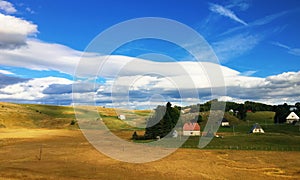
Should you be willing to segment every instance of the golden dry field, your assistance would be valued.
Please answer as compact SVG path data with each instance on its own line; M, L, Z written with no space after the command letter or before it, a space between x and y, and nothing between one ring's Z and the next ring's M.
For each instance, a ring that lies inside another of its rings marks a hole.
M2 128L0 132L0 179L300 179L300 152L255 151L215 150L179 149L174 153L169 156L158 161L142 164L132 164L118 161L110 158L102 154L95 149L85 139L80 130L52 129L14 129Z

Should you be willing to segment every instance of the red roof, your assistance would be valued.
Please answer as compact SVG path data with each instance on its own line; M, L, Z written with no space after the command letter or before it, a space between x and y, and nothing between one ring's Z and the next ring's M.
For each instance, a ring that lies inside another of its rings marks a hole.
M186 131L200 131L200 127L198 123L185 123L183 127L183 130Z

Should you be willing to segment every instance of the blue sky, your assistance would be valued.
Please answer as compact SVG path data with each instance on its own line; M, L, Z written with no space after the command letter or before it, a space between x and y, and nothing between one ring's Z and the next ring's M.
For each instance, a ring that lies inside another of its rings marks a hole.
M44 88L59 87L52 85L58 83L62 89L64 84L69 89L73 79L72 74L75 70L76 66L72 59L79 58L88 45L99 33L116 24L133 18L150 17L159 17L172 19L189 26L203 36L216 53L222 67L230 69L236 78L229 83L228 93L238 89L240 92L227 95L224 99L240 101L251 100L269 103L282 103L286 101L292 103L300 100L296 90L289 87L298 85L300 67L299 63L300 57L300 1L296 0L277 1L243 0L215 1L217 0L204 1L190 0L184 1L174 0L130 1L90 0L86 1L32 0L23 1L19 0L12 0L8 1L0 1L0 21L7 21L4 30L0 30L0 50L2 54L0 58L0 73L9 79L12 77L25 79L17 84L6 83L6 89L0 89L0 100L20 102L54 103L59 99L64 99L63 104L71 103L70 93L52 94L45 94L50 91ZM138 57L148 53L155 53L169 56L177 62L184 62L195 61L192 56L183 49L171 43L157 40L146 39L129 43L116 50L113 54L128 57ZM13 98L13 94L24 90L41 93L36 97L29 93L21 95L19 99ZM147 60L154 62L164 62L169 61L159 56L151 56ZM45 87L31 90L37 82L46 82ZM269 91L274 83L278 89L279 94ZM169 91L166 99L177 101L175 94L173 98ZM244 92L257 92L257 96L251 97ZM109 82L114 80L104 77L104 82ZM26 83L32 84L27 88L22 88ZM262 82L260 84L248 83L253 82ZM14 91L10 89L19 89L19 91ZM260 97L267 93L267 97ZM101 97L97 102L101 103ZM134 102L140 102L136 98ZM279 87L277 83L282 83ZM101 94L98 88L97 92Z
M239 35L253 39L254 43L253 47L245 47L246 50L237 55L233 55L225 53L224 61L222 64L240 71L257 71L256 75L262 77L276 74L287 71L294 71L300 68L295 66L299 58L299 51L296 55L289 53L288 49L274 45L274 43L281 43L291 48L299 48L300 16L300 2L296 0L280 1L272 4L268 1L222 1L222 4L218 1L160 1L156 0L152 1L89 1L85 2L79 1L72 2L66 1L46 1L30 0L28 1L11 1L17 9L24 10L15 15L37 24L39 33L37 35L38 39L48 42L59 43L77 50L83 51L92 39L101 32L113 25L129 19L141 17L163 17L173 19L183 23L197 30L209 43L213 44L228 39L239 41L239 37L233 38ZM218 5L229 8L240 19L246 23L245 25L230 18L210 10L212 5ZM34 13L27 12L24 8L30 8ZM268 22L268 17L278 15ZM150 45L148 50L152 50L156 47ZM261 20L261 25L252 25ZM129 56L137 54L134 51L133 54L124 54ZM160 48L160 51L169 50ZM289 63L282 64L288 60ZM244 43L240 46L247 46Z

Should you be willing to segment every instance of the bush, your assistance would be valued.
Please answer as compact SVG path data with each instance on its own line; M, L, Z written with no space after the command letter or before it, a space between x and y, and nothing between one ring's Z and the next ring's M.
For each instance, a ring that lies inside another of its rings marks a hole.
M74 125L78 122L76 120L72 120L70 124L70 125Z
M139 139L138 138L137 132L135 130L132 136L132 139L135 140Z

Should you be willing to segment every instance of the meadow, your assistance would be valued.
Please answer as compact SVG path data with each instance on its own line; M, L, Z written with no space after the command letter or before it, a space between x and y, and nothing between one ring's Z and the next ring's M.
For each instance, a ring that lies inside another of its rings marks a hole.
M198 137L192 137L180 148L171 155L157 161L140 164L132 164L111 159L95 149L85 138L77 125L72 123L75 119L73 108L69 107L36 105L26 105L6 103L0 103L0 139L0 179L141 179L196 179L238 179L242 177L246 179L300 179L300 169L299 130L297 126L279 125L274 125L270 119L271 112L257 112L247 116L249 123L245 121L236 124L233 133L233 127L221 127L218 132L224 138L214 138L205 149L197 149ZM132 141L131 136L133 131L137 131L139 135L143 133L143 128L133 128L130 124L118 119L112 109L99 107L99 111L104 122L116 135L128 141ZM252 124L259 121L267 133L258 135L248 133ZM139 113L140 117L146 116L152 111L127 112L128 116Z

